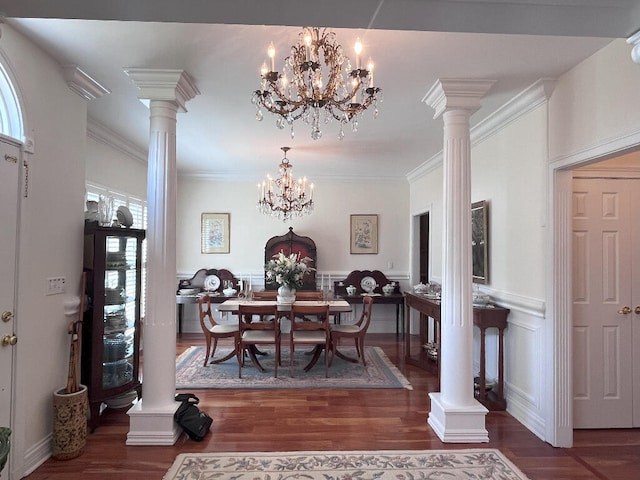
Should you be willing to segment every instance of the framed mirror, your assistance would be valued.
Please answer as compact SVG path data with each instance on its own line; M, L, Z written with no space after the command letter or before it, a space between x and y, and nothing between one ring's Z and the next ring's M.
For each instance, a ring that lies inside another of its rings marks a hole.
M489 249L488 236L488 201L480 201L472 204L471 208L472 230L472 277L474 283L484 284L488 284L488 267L489 263L488 254Z

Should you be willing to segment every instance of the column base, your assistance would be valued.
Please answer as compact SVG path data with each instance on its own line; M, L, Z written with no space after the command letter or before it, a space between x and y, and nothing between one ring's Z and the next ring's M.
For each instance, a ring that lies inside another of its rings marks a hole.
M130 418L130 429L127 435L126 445L173 445L182 433L182 429L174 422L174 414L180 404L177 402L166 409L144 409L142 403L144 402L140 399L127 413Z
M485 427L485 418L488 411L485 407L474 399L474 404L469 406L462 407L454 406L442 402L441 392L429 393L431 400L431 409L428 419L428 423L442 441L446 443L485 443L489 442L488 432Z

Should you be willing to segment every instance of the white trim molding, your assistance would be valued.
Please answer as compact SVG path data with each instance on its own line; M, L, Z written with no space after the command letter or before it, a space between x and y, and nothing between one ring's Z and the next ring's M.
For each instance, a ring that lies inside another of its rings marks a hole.
M532 84L473 127L470 133L472 146L476 145L505 128L510 124L548 101L557 82L553 79L543 77ZM407 180L411 183L429 174L442 164L444 154L440 151L407 174Z
M146 150L140 148L128 140L117 134L92 118L88 118L87 123L87 136L92 139L106 145L111 148L124 154L137 162L147 165L148 153Z
M99 83L76 65L70 64L62 67L64 77L70 89L83 98L90 100L94 100L95 99L111 93L111 91Z

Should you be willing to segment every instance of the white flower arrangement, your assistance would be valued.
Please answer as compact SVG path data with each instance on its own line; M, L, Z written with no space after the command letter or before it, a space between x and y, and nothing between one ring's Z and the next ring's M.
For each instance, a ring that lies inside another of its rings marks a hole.
M313 261L310 257L299 258L299 254L291 254L287 256L281 251L270 259L265 266L267 282L271 283L274 282L280 285L286 285L295 288L300 288L304 282L303 278L305 273L316 270L308 265Z

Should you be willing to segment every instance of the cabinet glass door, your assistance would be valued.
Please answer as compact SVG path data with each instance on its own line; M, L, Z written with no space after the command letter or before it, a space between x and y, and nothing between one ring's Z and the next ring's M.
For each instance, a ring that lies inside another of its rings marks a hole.
M137 241L135 237L107 236L106 239L104 288L105 292L104 306L103 355L103 389L109 389L123 385L132 381L134 368L134 345L135 325L138 292L136 290L136 277Z

